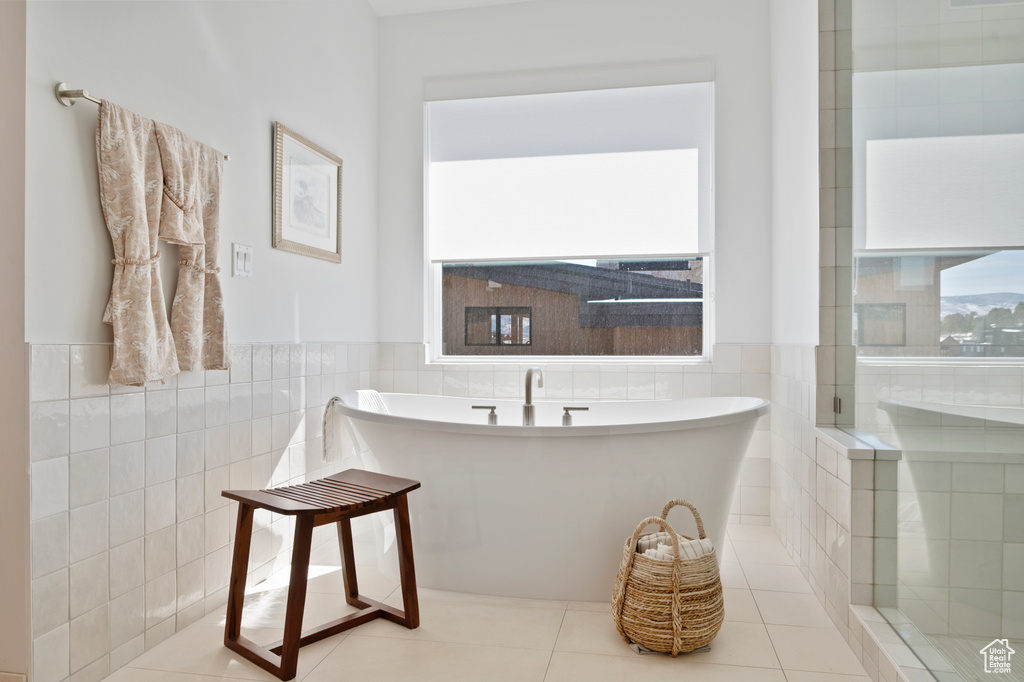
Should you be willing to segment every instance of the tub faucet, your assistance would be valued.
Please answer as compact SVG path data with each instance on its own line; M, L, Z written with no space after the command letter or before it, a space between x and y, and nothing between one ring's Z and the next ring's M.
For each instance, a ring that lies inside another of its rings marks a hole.
M534 373L536 373L538 387L543 387L543 372L539 367L534 367L527 370L525 380L525 402L523 408L523 426L531 426L535 425L534 406L532 403L532 390Z

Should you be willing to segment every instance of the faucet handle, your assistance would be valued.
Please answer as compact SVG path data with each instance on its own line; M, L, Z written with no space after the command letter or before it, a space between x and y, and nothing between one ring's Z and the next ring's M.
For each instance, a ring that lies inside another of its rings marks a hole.
M490 405L491 406L477 405L473 405L471 409L482 409L491 410L487 416L489 425L496 425L497 423L496 406Z
M567 406L563 407L564 413L562 417L562 426L572 426L572 418L570 412L573 411L588 411L590 407L572 407Z

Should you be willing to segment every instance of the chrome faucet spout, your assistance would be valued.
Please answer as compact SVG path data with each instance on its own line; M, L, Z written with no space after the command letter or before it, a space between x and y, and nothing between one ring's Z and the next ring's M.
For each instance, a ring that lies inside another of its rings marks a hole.
M543 371L538 367L532 367L527 370L525 378L525 400L523 410L523 426L531 426L535 424L534 409L532 402L532 390L534 373L537 377L537 387L544 387L543 378Z
M533 382L532 380L535 372L537 376L537 385L539 388L544 386L543 379L543 371L539 368L535 367L527 370L525 378L525 404L532 404L532 392Z

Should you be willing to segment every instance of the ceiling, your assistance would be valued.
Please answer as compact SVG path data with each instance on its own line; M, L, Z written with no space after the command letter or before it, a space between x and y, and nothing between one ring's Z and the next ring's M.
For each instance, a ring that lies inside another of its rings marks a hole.
M514 4L525 2L535 2L540 0L368 0L369 4L376 14L381 17L404 14L410 14L489 6L493 5Z

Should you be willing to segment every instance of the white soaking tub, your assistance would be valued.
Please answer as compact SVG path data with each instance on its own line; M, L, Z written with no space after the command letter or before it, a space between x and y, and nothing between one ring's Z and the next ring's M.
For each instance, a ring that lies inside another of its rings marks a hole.
M624 542L641 519L657 514L670 499L685 498L698 506L708 536L720 548L743 457L759 417L769 412L769 402L759 398L731 397L654 401L591 402L549 401L536 403L536 426L523 426L521 401L387 394L360 391L334 403L336 411L349 419L372 453L371 469L421 481L423 487L409 497L417 579L421 586L482 594L557 600L609 601ZM668 519L680 533L693 536L695 527L685 509L676 509ZM573 426L562 426L563 407L588 407L589 411L573 412ZM488 410L472 410L473 405L496 405L498 425L487 425Z

